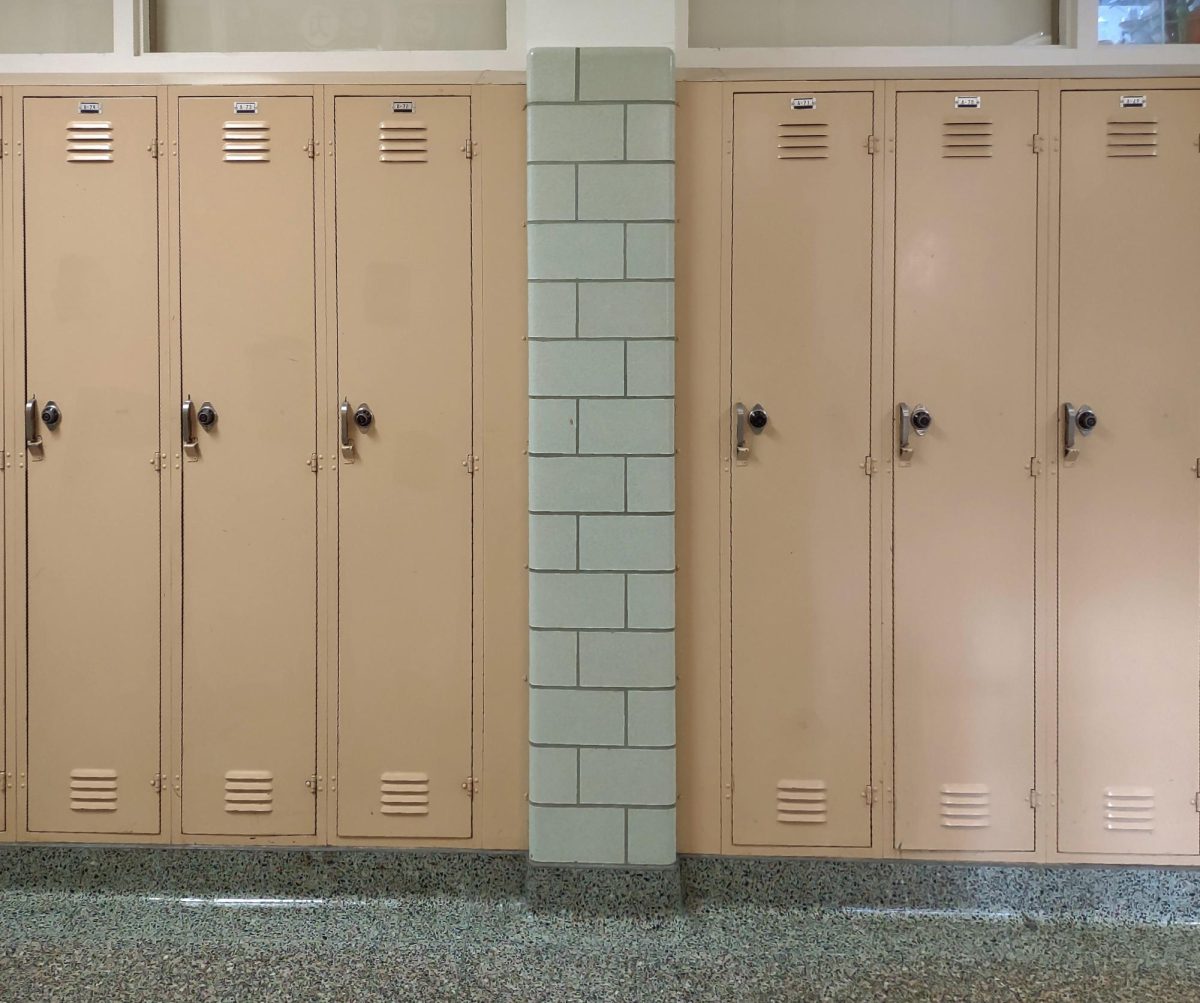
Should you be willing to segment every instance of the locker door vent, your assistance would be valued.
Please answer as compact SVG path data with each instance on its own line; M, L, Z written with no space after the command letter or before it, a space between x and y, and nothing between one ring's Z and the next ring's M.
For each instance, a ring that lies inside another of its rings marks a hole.
M993 154L993 123L989 121L967 121L955 120L945 122L943 134L942 153L943 158L990 158Z
M783 122L778 125L780 130L777 137L777 158L791 160L813 160L828 159L830 155L830 125L825 122Z
M70 807L72 811L113 812L118 809L118 776L116 771L111 769L75 769L70 772Z
M1153 787L1110 787L1105 790L1104 808L1105 812L1105 829L1112 831L1153 831L1155 826L1155 796Z
M425 123L417 119L401 124L385 121L379 123L378 147L379 161L387 163L423 163L428 161L428 131Z
M940 787L940 804L941 826L948 828L984 828L990 826L990 789L984 784L945 784Z
M223 128L223 143L224 161L249 163L270 161L270 125L264 121L243 120L241 121L225 121Z
M113 162L114 140L114 130L111 122L99 121L74 121L67 124L66 137L67 162L80 163Z
M1147 117L1137 120L1121 119L1112 119L1108 120L1107 145L1107 154L1109 158L1140 157L1157 157L1158 129L1157 119Z
M827 786L825 782L820 780L800 780L784 779L777 782L776 821L783 823L818 824L827 822L828 803Z
M273 776L271 772L260 770L230 770L225 775L224 811L231 813L270 813L273 809Z
M385 815L427 815L429 811L429 776L423 773L386 772L381 775L381 783L380 812Z

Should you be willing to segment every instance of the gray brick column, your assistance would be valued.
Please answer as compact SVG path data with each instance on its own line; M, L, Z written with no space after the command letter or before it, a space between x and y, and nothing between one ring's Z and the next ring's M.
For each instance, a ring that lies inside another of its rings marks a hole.
M530 622L530 854L534 862L649 866L675 863L674 592L674 89L672 53L665 49L535 49L529 57L528 123Z

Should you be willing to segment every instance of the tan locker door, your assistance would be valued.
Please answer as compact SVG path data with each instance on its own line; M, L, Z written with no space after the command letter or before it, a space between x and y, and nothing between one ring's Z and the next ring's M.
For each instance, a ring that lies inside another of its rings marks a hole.
M470 133L470 100L465 97L337 97L335 107L339 396L355 413L365 404L374 418L365 429L349 418L350 456L343 452L339 475L338 833L343 836L470 837L471 795L463 786L472 771L472 479L464 465L472 448L471 311L471 165L462 148Z
M862 467L870 448L873 159L869 152L874 100L870 93L736 95L735 99L732 404L763 405L770 421L759 435L746 428L747 458L732 467L732 525L733 839L741 845L870 846L872 813L863 792L871 784L870 482Z
M1193 854L1198 852L1198 820L1193 799L1200 786L1197 690L1200 683L1200 586L1197 459L1200 454L1200 347L1196 323L1196 264L1200 259L1200 153L1200 92L1196 91L1098 92L1062 96L1060 402L1093 407L1099 421L1092 435L1077 438L1079 459L1063 464L1059 480L1059 849L1066 852ZM1122 108L1122 98L1145 97L1145 108Z
M26 395L37 400L36 432L44 447L27 450L27 674L28 828L44 832L153 834L159 832L160 672L160 547L159 476L153 464L159 441L158 160L150 153L158 138L154 97L91 99L40 97L23 100ZM62 418L53 430L42 420L41 411L53 400Z
M305 835L315 833L316 679L316 478L307 462L315 451L314 163L306 149L313 136L313 104L309 97L187 97L179 99L180 255L183 394L194 401L198 459L184 463L183 832L190 834ZM210 401L218 418L207 430L199 423L199 410Z
M894 385L897 403L928 407L934 422L924 437L913 436L912 462L898 464L894 478L894 640L895 842L900 849L1018 851L1034 849L1034 617L1035 480L1030 469L1035 443L1038 166L1032 140L1038 128L1038 98L1035 92L975 92L981 107L962 107L955 93L900 93L897 110Z

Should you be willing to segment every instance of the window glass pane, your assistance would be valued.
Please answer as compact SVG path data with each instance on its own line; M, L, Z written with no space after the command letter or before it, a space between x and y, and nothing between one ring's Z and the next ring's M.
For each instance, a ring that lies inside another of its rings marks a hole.
M506 45L505 0L290 0L151 0L150 47L152 51L273 51L503 49Z
M1100 44L1145 44L1200 43L1200 0L1100 0L1098 28Z
M0 0L0 53L15 53L111 52L113 47L112 0Z
M735 0L690 0L689 42L692 47L778 47L834 45L855 46L1052 44L1057 36L1057 0Z

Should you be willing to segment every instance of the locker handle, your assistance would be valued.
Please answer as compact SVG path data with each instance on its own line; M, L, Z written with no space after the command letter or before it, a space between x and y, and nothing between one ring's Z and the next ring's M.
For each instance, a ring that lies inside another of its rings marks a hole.
M351 414L351 407L347 398L339 405L339 441L340 449L344 462L354 462L354 446L351 436L350 428Z
M1067 462L1074 462L1079 457L1079 449L1076 438L1076 431L1086 438L1096 428L1098 421L1096 413L1090 406L1085 404L1076 409L1071 402L1065 402L1063 406L1064 410L1064 457Z
M181 410L181 438L182 448L185 458L190 461L196 461L199 457L198 443L195 434L193 423L194 405L190 395L183 402Z
M38 408L36 396L27 400L25 404L25 438L26 450L31 460L40 460L44 457L42 437L37 433Z
M902 461L910 461L913 454L913 447L910 436L914 433L919 437L924 436L932 426L933 420L932 414L923 404L912 407L901 401L898 405L899 421L899 456Z

